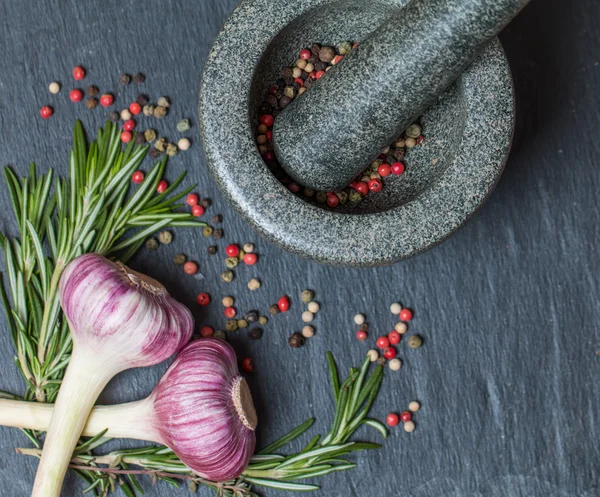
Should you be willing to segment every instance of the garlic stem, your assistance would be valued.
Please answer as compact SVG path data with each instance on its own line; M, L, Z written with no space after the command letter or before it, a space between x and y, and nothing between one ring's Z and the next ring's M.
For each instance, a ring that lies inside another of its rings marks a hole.
M73 453L89 414L97 398L110 380L116 373L107 365L102 363L91 354L80 354L78 350L74 349L58 395L37 473L31 497L60 497L62 484Z
M152 406L148 399L144 400L113 406L98 406L94 407L83 429L82 436L93 437L106 430L105 437L110 438L126 438L164 444L159 434L154 428ZM0 399L0 425L4 426L41 431L48 431L54 409L54 405L30 402Z

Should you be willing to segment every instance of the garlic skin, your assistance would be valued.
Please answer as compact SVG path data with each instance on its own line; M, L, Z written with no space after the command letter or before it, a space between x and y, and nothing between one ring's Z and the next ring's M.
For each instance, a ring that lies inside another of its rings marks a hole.
M190 312L185 306L173 299L159 282L134 271L119 263L112 262L100 255L91 253L80 256L67 266L60 280L59 293L61 304L70 326L74 343L82 347L93 348L97 354L108 353L111 361L105 365L114 369L115 374L125 369L151 366L164 361L183 348L192 336L194 322Z
M255 429L257 424L256 414L247 384L239 374L236 355L232 347L222 340L207 338L193 341L180 353L160 381L148 400L153 403L153 424L160 435L161 443L170 447L186 465L201 477L220 482L231 480L239 476L247 466L253 454L256 443Z

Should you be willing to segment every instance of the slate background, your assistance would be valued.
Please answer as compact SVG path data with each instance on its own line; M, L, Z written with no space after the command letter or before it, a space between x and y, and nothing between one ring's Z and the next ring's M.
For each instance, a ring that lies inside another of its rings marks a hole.
M386 307L396 299L414 308L417 315L410 330L423 334L427 344L417 352L401 347L404 369L387 377L375 414L382 418L390 411L401 411L413 398L423 402L415 434L394 430L383 450L358 456L359 470L322 479L324 496L490 497L590 497L598 495L600 388L600 344L597 271L600 214L597 207L600 106L599 3L595 0L572 2L534 0L501 36L514 71L519 110L515 143L505 174L492 198L467 226L442 245L417 258L388 267L366 270L323 267L291 256L259 239L224 203L207 172L195 125L193 149L171 161L170 178L185 167L203 195L215 200L209 214L224 213L225 243L255 241L261 256L258 266L240 268L230 288L220 282L222 256L206 256L207 241L193 230L179 230L173 245L135 259L133 266L162 280L174 294L192 307L200 323L223 326L220 303L201 313L193 301L198 290L208 290L216 301L229 292L237 297L239 310L265 309L284 292L296 297L303 288L315 288L323 309L315 322L319 333L301 350L290 350L285 343L289 333L300 328L301 305L268 323L263 341L251 344L242 333L234 341L239 353L253 355L258 369L250 380L260 412L260 440L264 443L313 415L318 418L317 428L325 432L333 410L326 384L324 353L330 348L345 366L358 365L367 346L353 340L353 314L365 311L375 336L392 328L394 321ZM196 101L203 64L211 42L237 0L170 1L40 2L8 0L0 4L0 161L24 173L30 161L66 172L71 129L77 116L92 130L107 118L104 110L89 111L68 101L71 68L80 62L89 70L85 85L94 83L117 94L119 105L134 98L138 90L117 85L120 72L144 71L149 78L140 89L156 98L165 93L174 99L170 117L158 123L146 121L174 138L177 119L188 116L195 123ZM28 443L17 430L1 429L0 434L0 496L27 497L37 462L12 453L13 448ZM117 377L100 400L109 403L132 400L147 395L164 370L165 366L130 372ZM0 331L0 389L21 392L24 386L12 362L12 349L4 322ZM182 249L199 261L206 280L184 277L169 261ZM5 188L1 189L2 230L15 233ZM163 484L152 488L146 480L147 496L186 495ZM38 117L39 108L48 102L55 106L55 116L46 122ZM260 276L264 287L250 295L245 284L252 276ZM79 495L80 483L71 476L64 490L64 496ZM52 97L45 88L54 79L63 81L63 93ZM269 490L264 495L287 495Z

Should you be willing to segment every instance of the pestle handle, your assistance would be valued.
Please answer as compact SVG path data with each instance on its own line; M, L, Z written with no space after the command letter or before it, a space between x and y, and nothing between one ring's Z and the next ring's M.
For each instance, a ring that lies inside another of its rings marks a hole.
M310 91L295 100L276 119L273 131L275 152L284 169L295 181L314 189L328 191L343 189L388 145L397 137L446 89L459 77L486 44L527 4L530 0L413 0L410 4L390 18L312 87Z

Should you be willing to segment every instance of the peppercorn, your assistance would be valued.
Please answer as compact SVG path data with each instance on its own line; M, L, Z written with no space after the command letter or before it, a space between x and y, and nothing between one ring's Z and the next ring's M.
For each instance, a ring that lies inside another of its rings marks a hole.
M357 203L362 201L362 196L358 191L354 190L352 190L349 194L349 198L350 202L355 203Z
M275 315L279 313L280 312L279 308L277 304L274 304L269 307L269 311L271 315Z
M243 245L243 249L245 253L250 254L248 253L253 253L255 249L255 246L251 243L246 243Z
M315 65L315 71L319 72L324 71L326 70L328 66L327 63L326 63L322 61L318 61Z
M159 243L157 239L153 237L150 237L146 242L146 248L153 251L158 249L159 245Z
M131 177L132 181L136 184L138 184L142 183L145 177L144 171L138 170L134 172Z
M111 94L105 94L100 97L100 104L104 107L110 107L114 102L114 96Z
M183 254L178 254L174 256L173 260L176 265L182 265L187 261L187 257Z
M406 147L409 148L414 148L416 145L417 144L416 139L409 137L405 139Z
M203 236L208 237L210 237L212 234L213 236L213 228L209 226L205 226L203 229Z
M164 152L166 147L168 144L167 140L163 137L156 140L156 142L154 144L154 148L159 151L162 152Z
M237 322L238 328L243 329L248 327L248 322L244 319L239 319Z
M134 140L137 145L141 145L146 143L146 140L144 134L140 133L136 133L135 136L135 140Z
M216 239L222 239L224 235L224 230L222 229L214 229L213 238Z
M415 123L414 123L407 127L407 128L405 132L406 136L410 138L416 139L420 136L422 131L421 126Z
M155 118L159 118L160 119L164 117L167 113L167 109L164 107L159 105L154 108L154 110L153 114Z
M289 346L293 348L297 348L302 347L305 343L305 338L299 333L294 333L289 337L288 342Z
M408 338L408 346L413 349L417 349L421 347L423 342L423 338L417 335L414 335Z
M337 194L340 204L344 205L348 200L349 196L347 192L343 191L338 193Z
M51 82L49 86L49 89L50 93L54 94L58 94L60 92L61 88L61 87L60 83L56 82Z
M178 131L182 133L187 131L191 128L189 119L182 119L177 123L176 127Z
M319 304L316 302L313 301L309 303L307 307L310 312L314 314L316 314L320 309L320 304Z
M120 117L118 113L113 111L109 113L109 120L112 122L118 122Z
M173 241L173 236L171 232L165 230L159 233L159 241L163 244L169 244Z
M206 210L207 209L211 206L212 202L210 199L206 198L203 198L199 201L199 205L203 206Z
M229 257L225 259L225 264L227 268L231 269L236 268L239 262L237 258L238 257Z
M359 330L356 334L356 338L360 341L365 341L368 337L368 335L366 331Z
M383 366L384 365L386 364L387 360L386 361L385 357L380 357L377 361L378 364Z
M284 95L287 97L291 99L293 99L296 97L297 91L293 86L287 86L284 90ZM266 141L266 136L265 139Z
M390 312L395 315L401 314L400 313L402 309L402 308L401 304L397 303L394 303L390 305Z
M226 307L224 311L225 316L229 318L233 318L236 316L237 312L237 310L233 307Z
M131 81L131 77L129 74L123 73L121 75L119 80L121 85L128 85Z
M249 338L253 339L254 340L258 340L262 338L263 334L263 330L260 328L252 328L254 329L250 330L248 334Z
M144 133L145 140L150 143L154 142L156 139L156 131L152 129L147 129Z
M368 332L369 331L369 327L368 323L365 322L359 326L359 330L362 331Z
M374 349L372 349L367 352L367 355L372 363L378 360L380 356L378 351Z
M403 427L405 431L405 432L410 433L414 431L416 427L415 423L413 421L409 421L405 423L404 423Z
M302 302L307 304L312 301L312 300L314 297L314 292L310 290L303 290L301 294L301 298Z
M140 84L144 82L145 80L145 76L143 73L139 72L140 73L136 73L133 77L134 82L135 82L138 84Z
M302 336L306 338L311 338L314 336L315 332L314 328L312 326L308 325L307 325L303 327L302 332Z
M162 155L162 152L154 148L151 148L149 152L149 156L154 159Z
M348 42L344 42L340 44L337 47L338 52L342 55L345 55L349 53L352 49L352 45Z
M260 316L258 320L259 324L263 325L263 326L267 324L268 322L268 318L264 316Z
M158 98L157 102L158 106L164 107L167 108L170 106L170 101L168 97L162 96Z
M226 340L226 334L225 332L221 330L214 331L213 338L224 340Z
M172 157L178 154L178 149L177 145L170 143L169 143L166 148L166 152L168 156Z
M234 274L233 271L229 270L222 272L221 277L222 281L228 283L232 282L234 278Z
M130 131L123 131L120 136L122 142L125 143L129 143L131 140L133 135L132 134Z
M73 91L72 89L69 95L70 100L74 102L78 102L82 100L83 98L83 93L82 91L78 89L74 89Z
M152 104L146 104L145 106L144 104L142 111L144 115L148 117L153 116L155 110L155 106Z
M136 98L136 102L143 107L149 103L149 99L147 95L143 94L139 94Z
M394 158L398 161L402 161L405 157L405 150L402 148L397 148L393 153Z
M261 285L261 281L256 278L252 278L248 283L248 288L253 291L259 289Z
M53 108L49 106L43 106L40 110L40 114L43 119L47 119L51 117L53 114Z
M318 203L322 204L326 202L327 202L327 193L325 192L318 192L316 195L316 199Z
M216 246L210 246L206 248L209 255L214 255L217 253L218 249L218 247Z
M406 322L411 321L413 317L413 312L409 309L405 308L404 307L399 314L400 321Z
M245 318L249 323L252 323L258 321L259 316L257 311L248 311L250 312L246 313Z
M354 316L354 320L355 324L360 325L364 324L365 322L365 316L362 314L357 314Z
M91 98L86 99L86 107L90 110L92 110L96 108L98 104L98 100L95 98L91 97Z
M279 99L279 105L281 109L285 109L292 101L293 100L289 97L284 95L284 96Z
M184 264L183 268L185 273L189 275L193 275L197 273L198 271L198 266L195 262L191 261L189 261Z
M402 335L402 334L406 333L406 332L408 328L405 322L398 322L395 326L395 331Z
M408 407L411 412L418 412L421 406L419 402L417 401L414 401L410 402Z
M226 330L229 332L234 332L238 330L238 324L237 320L233 319L232 320L228 320L226 323Z

